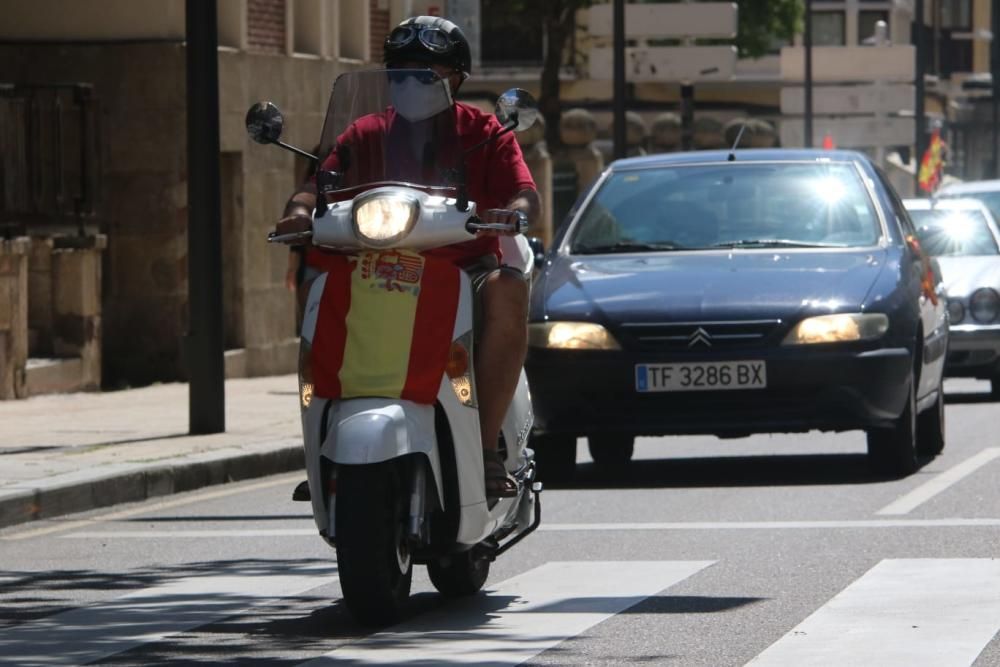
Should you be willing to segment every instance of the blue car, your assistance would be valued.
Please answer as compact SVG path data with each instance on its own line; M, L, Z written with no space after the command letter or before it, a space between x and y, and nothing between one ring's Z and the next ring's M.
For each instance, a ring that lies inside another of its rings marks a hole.
M527 368L536 420L532 438L543 480L567 479L574 472L577 438L584 435L597 465L624 465L631 459L635 437L696 433L739 438L753 433L866 430L870 464L877 473L899 477L916 471L920 457L937 455L944 446L943 370L948 344L948 318L939 268L922 250L907 211L884 175L863 155L857 152L768 149L658 155L615 161L578 201L552 242L532 292Z

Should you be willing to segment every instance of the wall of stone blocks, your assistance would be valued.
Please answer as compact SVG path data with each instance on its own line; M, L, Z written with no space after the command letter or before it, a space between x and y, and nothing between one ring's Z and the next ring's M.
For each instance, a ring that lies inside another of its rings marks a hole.
M30 250L30 243L26 237L0 241L0 400L25 397L26 366L28 347L28 293L27 289L28 275L28 257Z
M102 349L104 387L135 385L186 378L181 342L188 328L185 54L182 43L160 43L0 45L0 81L43 83L73 81L92 83L100 104L101 189L98 206L101 231L109 238L102 260ZM245 362L237 365L250 375L292 372L296 367L295 298L283 287L288 249L267 244L266 238L296 183L301 167L292 154L275 147L255 144L246 136L244 120L248 106L264 98L279 104L286 118L286 141L310 149L318 141L333 80L344 68L338 61L222 50L219 55L223 209L225 319L229 346L245 346ZM32 320L44 321L53 317L40 302Z

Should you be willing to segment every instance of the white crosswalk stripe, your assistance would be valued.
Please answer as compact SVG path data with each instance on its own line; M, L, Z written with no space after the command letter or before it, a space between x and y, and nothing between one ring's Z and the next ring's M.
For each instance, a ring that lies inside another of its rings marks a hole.
M482 600L470 600L395 627L306 663L311 667L328 664L379 665L419 664L424 665L516 665L574 636L711 565L714 561L616 561L612 562L580 561L576 562L551 562L490 588L490 598L494 603L484 610Z
M982 559L913 559L882 561L749 663L748 667L840 667L844 665L878 665L882 667L969 667L1000 628L1000 560Z
M449 603L391 628L340 647L304 664L404 665L517 665L586 632L592 627L697 574L697 585L711 585L714 561L586 561L550 562L485 588L487 594ZM881 561L820 606L811 615L748 663L748 667L875 665L882 667L970 667L1000 630L1000 559L901 559ZM289 571L277 565L248 572L226 572L181 578L103 602L4 630L0 635L0 664L55 665L91 663L249 610L263 603L295 596L337 580L333 567L319 562Z
M114 600L58 614L36 622L3 631L0 643L0 664L21 665L62 665L92 662L168 636L222 619L258 604L286 596L296 595L336 580L331 566L295 567L295 574L282 574L283 570L277 567L271 572L237 573L219 576L187 577L125 595Z

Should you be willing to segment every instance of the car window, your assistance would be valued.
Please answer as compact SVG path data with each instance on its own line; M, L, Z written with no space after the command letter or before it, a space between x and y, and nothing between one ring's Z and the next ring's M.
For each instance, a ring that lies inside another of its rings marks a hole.
M731 244L826 246L869 246L877 243L881 231L876 211L854 165L846 163L786 163L731 163L712 165L680 165L620 171L608 178L586 208L572 231L571 250L579 253L615 250L702 249Z
M982 212L974 210L957 210L938 209L909 212L917 227L917 234L925 251L934 256L962 256L995 255L1000 254L996 241L985 217Z

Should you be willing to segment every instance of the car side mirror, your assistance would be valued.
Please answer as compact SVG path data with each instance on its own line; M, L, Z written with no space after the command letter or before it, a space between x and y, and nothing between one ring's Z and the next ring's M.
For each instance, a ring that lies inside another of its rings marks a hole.
M544 262L545 254L544 242L539 237L529 237L528 240L529 245L534 254L534 259L536 267L540 268L542 263Z
M248 110L245 121L248 134L255 142L262 144L269 144L278 143L283 129L283 117L279 109L272 102L258 102Z

